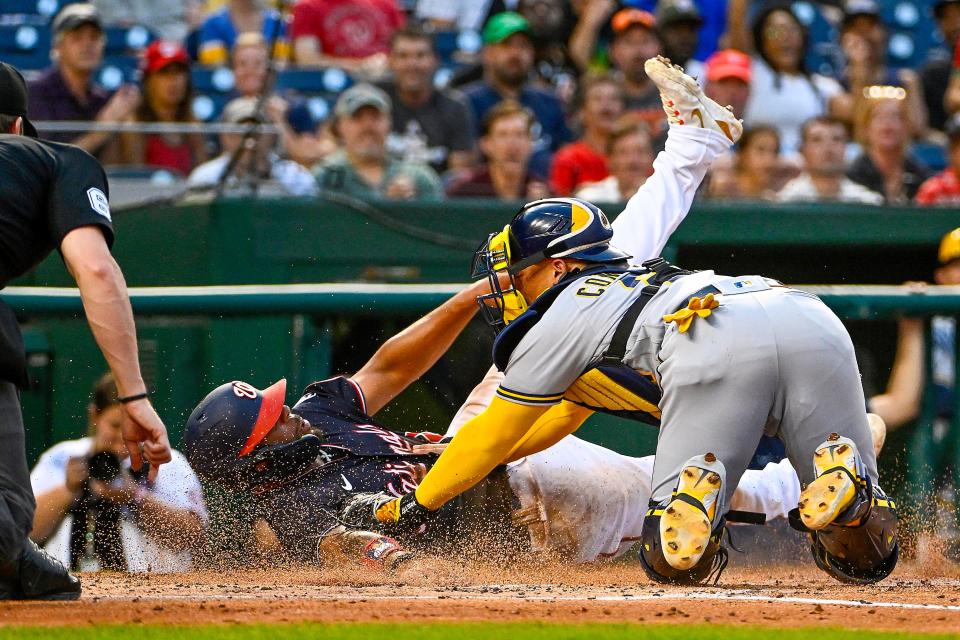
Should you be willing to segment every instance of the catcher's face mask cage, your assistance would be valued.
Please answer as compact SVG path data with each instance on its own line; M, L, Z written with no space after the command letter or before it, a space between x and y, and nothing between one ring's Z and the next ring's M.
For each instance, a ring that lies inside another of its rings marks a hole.
M475 280L483 277L487 277L491 292L476 298L484 320L499 332L510 322L525 311L528 306L522 294L516 287L514 276L515 270L511 268L511 260L510 225L508 224L499 232L490 234L487 239L480 245L474 255L471 270L471 278ZM500 274L509 274L509 287L505 289L501 286Z

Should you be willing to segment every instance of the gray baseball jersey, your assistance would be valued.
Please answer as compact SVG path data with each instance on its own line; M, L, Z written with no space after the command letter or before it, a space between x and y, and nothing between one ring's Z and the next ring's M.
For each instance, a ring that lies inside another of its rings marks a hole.
M558 403L566 395L578 395L568 393L584 372L606 352L619 321L640 294L652 272L646 274L610 272L591 275L576 280L563 291L539 320L520 341L510 356L498 395L514 402L533 405ZM731 279L705 271L681 277L660 289L642 310L628 345L628 357L624 360L632 368L655 377L657 351L665 329L663 316L685 305L689 296L711 283Z

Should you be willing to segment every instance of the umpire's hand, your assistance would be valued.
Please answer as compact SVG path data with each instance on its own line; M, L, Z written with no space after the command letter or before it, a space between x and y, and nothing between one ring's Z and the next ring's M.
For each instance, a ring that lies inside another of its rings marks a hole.
M151 465L148 478L151 482L156 479L158 466L171 461L171 450L166 428L147 398L145 398L124 404L126 417L122 428L124 440L131 457L131 465L134 471L139 471L145 459Z

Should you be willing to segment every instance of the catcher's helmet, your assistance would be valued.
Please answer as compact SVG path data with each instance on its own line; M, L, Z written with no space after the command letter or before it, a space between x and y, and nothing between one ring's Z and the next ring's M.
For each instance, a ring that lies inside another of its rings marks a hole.
M547 258L570 258L598 264L617 263L630 259L630 255L610 245L613 231L603 211L588 201L575 198L551 198L531 202L523 206L510 223L499 232L490 234L475 252L471 273L472 278L489 277L492 294L478 298L484 317L498 330L526 308L526 302L512 284L512 277L524 269ZM501 288L497 273L508 272L511 277L511 288L505 291Z
M187 420L183 437L184 452L192 466L201 477L212 479L222 479L231 477L241 465L236 463L255 449L274 426L282 413L286 390L286 380L282 379L266 389L260 390L245 382L235 381L221 385L208 394L193 411Z

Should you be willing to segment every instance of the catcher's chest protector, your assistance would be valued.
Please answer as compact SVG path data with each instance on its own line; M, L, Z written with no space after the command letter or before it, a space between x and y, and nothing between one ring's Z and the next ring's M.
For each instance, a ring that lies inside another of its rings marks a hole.
M622 361L626 353L626 342L642 309L669 279L690 273L658 259L644 264L645 268L649 263L656 268L630 269L618 269L602 266L580 272L573 277L566 278L546 291L531 304L529 309L509 324L498 335L493 348L494 363L501 372L505 369L512 353L522 339L539 321L566 288L592 278L616 280L622 276L642 278L647 284L640 289L636 299L617 325L611 344L603 356L584 370L578 379L564 393L564 399L592 410L659 426L661 416L658 406L662 391L653 374L632 369Z

